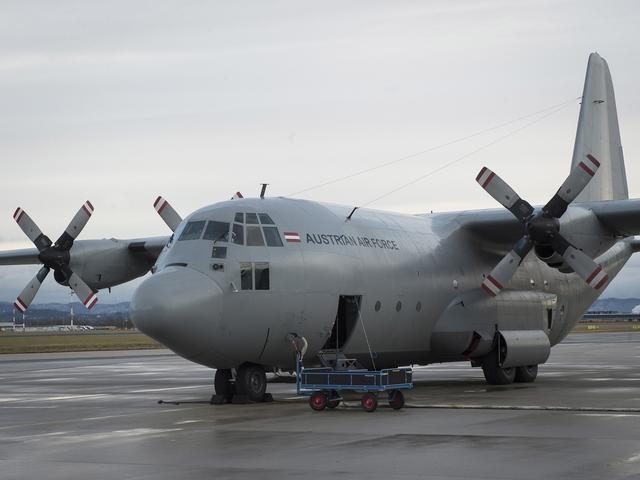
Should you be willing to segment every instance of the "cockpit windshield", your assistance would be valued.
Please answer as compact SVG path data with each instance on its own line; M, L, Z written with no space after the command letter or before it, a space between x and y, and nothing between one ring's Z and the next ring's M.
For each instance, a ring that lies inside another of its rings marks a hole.
M212 240L218 242L228 242L229 237L229 233L230 223L225 222L213 221L209 221L205 230L204 234L203 239L208 240Z
M206 222L204 221L193 221L187 223L180 236L178 241L189 240L195 240L200 239L203 230Z

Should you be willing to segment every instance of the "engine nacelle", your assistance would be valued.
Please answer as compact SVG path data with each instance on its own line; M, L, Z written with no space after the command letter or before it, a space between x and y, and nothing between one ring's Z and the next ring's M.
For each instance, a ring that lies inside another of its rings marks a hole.
M546 362L550 354L550 343L548 335L543 330L518 330L510 331L504 330L498 332L500 347L498 350L502 354L498 361L501 367L506 368L536 365Z
M70 252L70 267L76 273L93 289L104 289L124 283L141 276L150 270L155 260L153 256L135 255L129 248L130 242L114 239L106 239L102 240L92 240L76 241ZM64 274L56 273L56 280L65 286Z
M555 250L551 246L545 245L539 245L534 248L534 252L539 259L544 262L550 267L558 270L563 273L570 273L574 271Z

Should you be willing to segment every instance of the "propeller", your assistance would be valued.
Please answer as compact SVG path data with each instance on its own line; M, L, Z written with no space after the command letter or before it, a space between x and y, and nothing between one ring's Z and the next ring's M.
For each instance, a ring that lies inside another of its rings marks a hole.
M172 206L162 196L158 196L154 203L154 207L157 212L166 224L171 230L171 231L175 231L179 225L182 221L182 219Z
M512 188L490 169L483 167L476 180L491 196L511 212L523 225L523 236L509 253L499 262L485 279L481 286L492 297L498 294L515 273L522 261L533 247L544 247L557 253L587 284L596 289L602 288L608 282L608 274L588 256L565 239L559 232L559 220L569 206L586 186L596 173L600 165L599 161L589 153L570 173L557 192L541 210L537 211L525 200L520 197Z
M39 251L39 258L43 266L31 281L22 291L13 304L20 311L24 313L35 297L42 283L52 268L58 280L62 283L68 283L86 308L91 309L97 302L96 292L90 287L75 273L69 268L70 258L70 251L74 241L86 225L95 208L87 200L78 211L65 230L54 243L46 236L24 210L17 208L14 214L14 218L18 225Z

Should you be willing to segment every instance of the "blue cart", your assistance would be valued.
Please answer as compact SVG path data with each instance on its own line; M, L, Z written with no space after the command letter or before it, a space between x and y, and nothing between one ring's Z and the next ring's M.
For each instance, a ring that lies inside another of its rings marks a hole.
M296 354L296 374L297 394L308 396L311 409L318 411L337 407L342 399L342 391L350 391L362 393L361 402L362 408L369 413L375 411L378 405L378 395L382 392L387 392L389 405L395 410L401 409L404 405L404 396L401 390L412 389L412 369L408 367L378 370L354 369L350 368L340 369L330 367L312 368L303 368L300 354Z

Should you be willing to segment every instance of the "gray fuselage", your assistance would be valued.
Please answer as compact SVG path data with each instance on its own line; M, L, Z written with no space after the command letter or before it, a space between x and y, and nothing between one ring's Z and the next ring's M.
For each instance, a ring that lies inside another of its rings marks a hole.
M187 359L215 368L232 368L249 361L271 367L292 368L294 356L286 335L294 333L307 339L311 356L326 347L336 320L341 296L358 299L360 315L345 334L339 349L368 365L369 347L377 367L463 360L462 349L445 352L432 348L433 330L442 330L443 313L456 299L477 290L485 275L508 250L464 227L463 218L497 215L495 211L416 215L398 214L362 209L346 220L352 208L284 198L231 200L203 208L185 218L158 259L153 274L138 287L131 305L132 320L142 330ZM478 313L479 318L468 318L475 328L461 327L469 336L480 322L486 328L545 329L552 345L561 341L600 292L593 290L573 273L566 274L548 266L531 252L507 287L528 300L527 291L555 299L547 324L542 315L524 319L517 305L498 304L495 314ZM589 210L572 206L561 222L562 233L600 262L613 278L632 254L629 243L608 237L599 230ZM202 233L181 239L185 229L199 221L228 223L231 234L213 239L201 239ZM242 224L243 245L234 243L233 224L237 214L267 214L274 224ZM250 227L254 244L260 232L266 239L265 227L276 228L282 246L246 246Z

